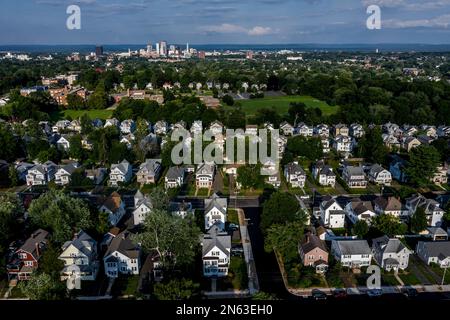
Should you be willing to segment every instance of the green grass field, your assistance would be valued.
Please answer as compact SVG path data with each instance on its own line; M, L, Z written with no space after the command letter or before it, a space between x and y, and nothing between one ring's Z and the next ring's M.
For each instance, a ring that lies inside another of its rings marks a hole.
M113 111L111 110L65 110L63 111L59 111L51 114L51 116L52 120L67 119L65 118L70 117L73 119L77 119L85 114L86 114L91 118L89 119L94 119L99 118L97 119L105 120L112 117Z
M339 107L335 106L330 106L325 102L314 98L309 96L280 96L278 97L268 97L260 99L242 100L236 101L241 104L244 111L246 112L247 116L251 116L256 114L257 110L264 108L270 108L275 107L280 115L285 115L289 111L290 103L297 102L301 102L305 103L308 107L315 108L321 108L323 115L331 115L337 113Z

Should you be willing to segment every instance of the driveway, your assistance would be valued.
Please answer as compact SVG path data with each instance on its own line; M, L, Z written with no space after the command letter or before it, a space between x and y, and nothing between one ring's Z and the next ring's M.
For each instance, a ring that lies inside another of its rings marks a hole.
M223 177L222 175L218 170L214 179L213 188L214 193L222 193L223 195L224 186Z

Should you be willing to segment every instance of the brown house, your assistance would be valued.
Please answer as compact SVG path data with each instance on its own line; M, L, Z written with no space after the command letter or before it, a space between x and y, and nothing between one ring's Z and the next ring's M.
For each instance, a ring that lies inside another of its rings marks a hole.
M300 244L299 247L299 254L304 266L309 267L315 267L317 273L323 273L327 271L328 267L328 257L329 255L326 247L323 241L315 235L308 233Z

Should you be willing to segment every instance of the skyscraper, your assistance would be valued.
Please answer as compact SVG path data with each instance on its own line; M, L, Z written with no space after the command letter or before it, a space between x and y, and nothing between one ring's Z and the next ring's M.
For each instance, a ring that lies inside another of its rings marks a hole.
M147 53L151 53L153 49L152 46L152 45L150 42L147 46Z
M161 41L160 44L160 55L165 56L167 56L167 42L165 41Z
M160 44L158 41L156 44L156 51L159 56L160 53Z
M95 52L96 56L103 56L103 46L96 46Z

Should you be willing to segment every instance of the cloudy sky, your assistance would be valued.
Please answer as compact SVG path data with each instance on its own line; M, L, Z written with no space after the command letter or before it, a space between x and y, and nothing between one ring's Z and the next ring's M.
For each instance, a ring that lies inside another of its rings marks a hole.
M342 43L415 43L450 44L450 0L19 0L1 0L0 23L0 45L16 44L142 44L164 39L171 43L214 44L258 44L303 43L337 44ZM366 29L367 7L373 4L380 5L382 16L382 30L370 30ZM81 8L82 29L69 31L66 27L67 6L75 4Z

